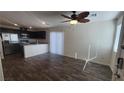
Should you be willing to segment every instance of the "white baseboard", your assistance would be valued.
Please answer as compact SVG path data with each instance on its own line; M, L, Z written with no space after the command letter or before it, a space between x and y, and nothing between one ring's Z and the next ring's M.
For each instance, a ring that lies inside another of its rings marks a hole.
M92 62L103 65L110 66L110 64L106 64L103 62L98 61L94 60L90 61Z
M110 66L110 64L106 64L103 62L98 61L94 60L91 60L93 61L89 61L91 62L103 65ZM62 55L68 57L76 59L72 56ZM77 59L85 61L85 59L83 57L82 59L78 58Z

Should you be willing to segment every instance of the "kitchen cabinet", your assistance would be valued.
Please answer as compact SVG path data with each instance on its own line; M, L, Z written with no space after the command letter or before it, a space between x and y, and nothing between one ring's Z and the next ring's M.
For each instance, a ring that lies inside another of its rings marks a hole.
M18 34L10 34L10 41L14 42L18 42Z
M10 41L10 34L8 33L2 33L2 37L3 41Z
M9 44L4 42L4 54L6 55L15 54L13 53L18 53L20 50L20 45L18 44Z
M18 34L10 33L2 33L2 39L3 41L7 41L16 43L17 42L18 44L19 39L18 38Z

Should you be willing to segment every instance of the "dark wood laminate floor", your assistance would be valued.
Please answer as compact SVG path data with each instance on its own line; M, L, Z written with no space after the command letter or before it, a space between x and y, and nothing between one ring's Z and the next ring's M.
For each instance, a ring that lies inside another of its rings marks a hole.
M107 66L101 65L94 63L88 63L88 64L84 72L82 70L84 64L85 63L80 60L76 60L72 58L61 56L53 54L45 54L29 58L25 59L21 56L16 54L15 55L11 55L7 56L3 62L2 61L3 67L4 76L5 80L18 81L49 81L47 80L54 81L92 81L107 80L105 81L111 80L111 77L112 73L109 67Z

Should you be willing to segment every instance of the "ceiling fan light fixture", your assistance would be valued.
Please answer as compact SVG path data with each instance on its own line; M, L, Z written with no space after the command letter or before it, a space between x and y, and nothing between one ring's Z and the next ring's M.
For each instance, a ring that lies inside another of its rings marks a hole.
M78 21L76 20L71 20L70 23L71 24L73 25L78 23Z

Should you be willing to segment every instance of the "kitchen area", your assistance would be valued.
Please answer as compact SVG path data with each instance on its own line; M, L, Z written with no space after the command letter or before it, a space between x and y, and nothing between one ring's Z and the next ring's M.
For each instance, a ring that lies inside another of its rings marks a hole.
M0 33L1 37L2 47L4 57L3 58L6 56L8 56L14 54L19 54L23 56L25 58L26 58L38 55L45 53L49 52L48 51L49 34L47 31L29 31L25 28L16 29L0 28ZM2 53L1 54L2 56Z

